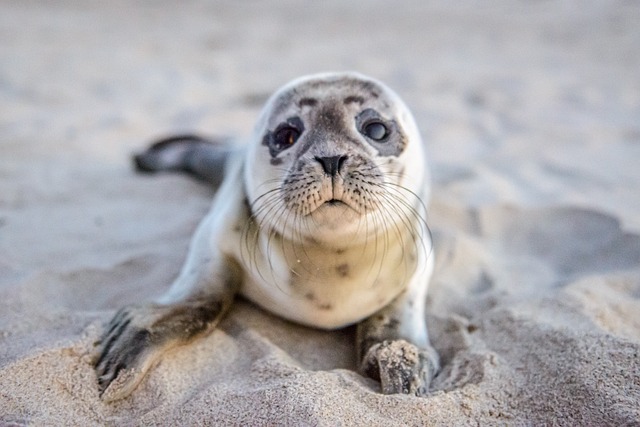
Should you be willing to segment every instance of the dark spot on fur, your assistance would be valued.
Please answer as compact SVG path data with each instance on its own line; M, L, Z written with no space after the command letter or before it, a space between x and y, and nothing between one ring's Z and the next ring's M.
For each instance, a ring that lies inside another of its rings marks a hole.
M364 98L360 96L349 96L344 99L344 104L356 103L362 105L364 102Z
M310 292L309 292L304 295L305 299L306 299L310 301L314 301L315 299L316 298L314 293Z
M341 264L337 266L336 265L336 270L340 277L347 277L349 273L350 269L349 265L347 264Z
M396 330L398 327L400 323L400 322L398 319L394 318L389 318L387 322L384 323L384 327L387 328L394 330Z
M313 237L309 236L306 236L305 239L305 241L311 244L315 245L319 244L319 241Z
M339 255L344 254L346 251L346 249L342 248L340 248L335 250L335 253Z
M332 310L333 308L332 304L328 303L319 303L315 305L319 310L328 311Z
M469 324L467 327L467 331L470 333L472 333L478 330L478 326L473 324Z
M272 165L276 166L281 164L283 160L281 159L283 158L275 157L273 158L271 158L270 161L271 165Z
M317 103L318 101L314 98L303 98L298 102L298 106L300 107L307 106L313 107L318 104Z

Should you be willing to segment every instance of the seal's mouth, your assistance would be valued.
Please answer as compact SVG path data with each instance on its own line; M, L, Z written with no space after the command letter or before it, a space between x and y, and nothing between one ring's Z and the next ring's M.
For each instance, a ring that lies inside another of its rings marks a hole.
M352 205L348 202L347 201L335 198L331 198L331 199L326 200L319 205L318 208L322 207L323 208L331 208L350 209L355 210Z
M360 215L360 213L349 203L343 200L333 198L324 201L317 206L310 214L315 215L319 214L323 216L325 215L336 216L336 218L341 217L345 220L353 215Z

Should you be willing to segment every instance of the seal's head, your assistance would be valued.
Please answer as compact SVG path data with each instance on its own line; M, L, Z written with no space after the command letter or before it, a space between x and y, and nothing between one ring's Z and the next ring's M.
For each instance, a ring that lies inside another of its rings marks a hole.
M253 145L249 148L245 165L246 191L253 214L261 225L292 239L312 238L316 241L327 243L348 240L365 240L372 235L408 227L421 212L422 201L428 196L428 179L422 143L411 113L397 95L379 81L354 73L326 73L297 79L277 91L267 102L257 126Z

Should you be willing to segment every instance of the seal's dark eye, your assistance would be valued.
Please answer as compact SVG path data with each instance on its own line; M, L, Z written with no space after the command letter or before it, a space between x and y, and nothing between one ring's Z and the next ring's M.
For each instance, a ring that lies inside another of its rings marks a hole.
M279 129L275 132L274 139L274 143L279 150L283 150L289 147L295 143L300 136L300 132L294 127L287 126Z
M384 124L380 122L375 121L367 124L363 127L363 132L367 137L372 139L376 141L381 141L387 136L388 132L387 128Z
M263 138L262 144L268 147L271 157L274 158L280 153L294 145L304 131L304 125L302 121L299 117L289 117L286 121L282 122L272 131L267 131Z

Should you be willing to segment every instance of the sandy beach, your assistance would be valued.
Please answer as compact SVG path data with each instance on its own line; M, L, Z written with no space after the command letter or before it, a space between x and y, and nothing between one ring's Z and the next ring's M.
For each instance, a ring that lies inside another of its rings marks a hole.
M316 2L72 2L3 1L0 5L0 338L0 426L205 425L417 426L428 425L640 425L640 24L640 6L634 2L516 2L332 1ZM415 114L431 159L433 187L428 219L435 238L436 266L427 301L429 333L444 365L428 397L382 396L379 384L356 373L354 327L333 331L314 330L282 320L241 299L213 334L169 352L129 398L109 404L100 401L91 359L105 323L122 305L150 300L168 288L183 262L192 232L208 210L214 190L185 176L135 174L130 156L157 137L185 131L242 138L249 136L262 104L273 91L296 76L328 70L355 70L382 80L399 93Z

